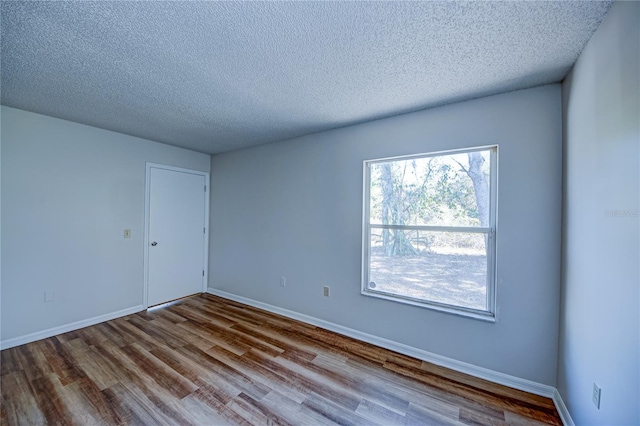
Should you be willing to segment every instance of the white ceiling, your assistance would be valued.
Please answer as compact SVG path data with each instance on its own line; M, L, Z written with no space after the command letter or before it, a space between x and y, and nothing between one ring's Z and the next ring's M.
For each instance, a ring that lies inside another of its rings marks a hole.
M1 104L209 153L215 153L279 140L461 100L561 81L610 7L608 2L145 2L2 2L2 34Z

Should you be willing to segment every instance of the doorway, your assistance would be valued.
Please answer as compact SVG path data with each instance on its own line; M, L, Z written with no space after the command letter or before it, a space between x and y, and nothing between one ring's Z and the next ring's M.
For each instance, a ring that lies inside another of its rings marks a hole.
M208 187L209 173L150 163L146 164L145 247L145 274L144 305L149 307L198 293L206 291L208 247Z

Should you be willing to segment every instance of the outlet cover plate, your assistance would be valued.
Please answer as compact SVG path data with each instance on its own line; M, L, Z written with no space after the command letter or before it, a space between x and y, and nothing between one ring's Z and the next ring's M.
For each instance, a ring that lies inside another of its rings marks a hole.
M601 391L601 387L600 389L594 381L593 386L593 391L592 400L597 409L600 409Z

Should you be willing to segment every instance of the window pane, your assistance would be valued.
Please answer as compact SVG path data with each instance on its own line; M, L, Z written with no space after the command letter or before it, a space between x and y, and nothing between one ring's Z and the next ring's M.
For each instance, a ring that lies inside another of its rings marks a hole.
M486 233L432 232L413 230L388 230L372 228L370 238L371 244L370 249L368 290L421 300L480 310L487 310L487 259L485 245Z
M451 226L475 226L488 227L490 214L490 150L480 151L375 163L370 164L370 197L369 203L370 224Z

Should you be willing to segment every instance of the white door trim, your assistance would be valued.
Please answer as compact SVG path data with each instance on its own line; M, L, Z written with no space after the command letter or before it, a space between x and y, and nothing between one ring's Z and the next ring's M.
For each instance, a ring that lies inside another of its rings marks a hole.
M144 272L143 295L143 307L148 309L149 267L149 245L150 205L150 174L152 168L187 173L205 177L206 192L203 188L205 199L205 225L203 255L203 266L204 274L202 278L202 292L207 292L208 274L209 226L209 215L210 173L206 172L176 167L155 163L146 162L145 193L144 243Z

